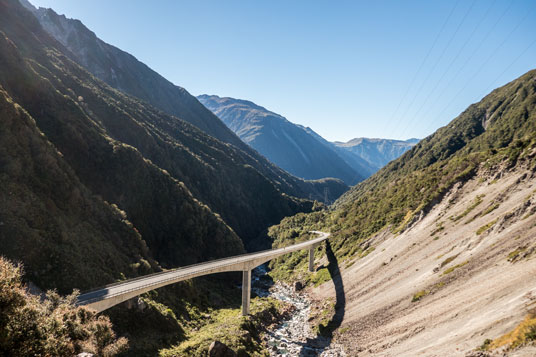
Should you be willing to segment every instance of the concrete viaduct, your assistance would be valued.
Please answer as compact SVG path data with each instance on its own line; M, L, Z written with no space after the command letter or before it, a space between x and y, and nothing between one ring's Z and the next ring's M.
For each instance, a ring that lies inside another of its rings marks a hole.
M148 275L113 284L82 294L78 297L77 304L100 312L127 300L149 291L185 280L214 273L239 271L243 272L242 287L242 315L248 315L250 310L251 284L251 271L256 267L279 256L303 249L309 249L309 271L313 271L314 259L314 250L320 243L329 237L330 233L311 231L320 237L311 240L286 247L215 260Z

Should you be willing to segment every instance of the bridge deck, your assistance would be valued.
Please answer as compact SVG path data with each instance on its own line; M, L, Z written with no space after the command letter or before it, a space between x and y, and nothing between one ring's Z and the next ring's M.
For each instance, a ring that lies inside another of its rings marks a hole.
M115 305L146 292L160 287L196 277L220 272L241 271L247 271L272 259L285 254L314 246L327 239L330 234L328 233L313 231L313 233L321 235L318 238L287 247L236 256L192 265L128 280L103 287L80 295L77 302L78 305L85 305L98 311L102 311Z

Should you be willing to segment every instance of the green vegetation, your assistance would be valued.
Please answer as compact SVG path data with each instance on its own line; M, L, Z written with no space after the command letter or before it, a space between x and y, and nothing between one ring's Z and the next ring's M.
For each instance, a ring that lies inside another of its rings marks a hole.
M309 281L316 287L332 279L329 272L327 268L323 268L321 269L320 269L312 275L310 276Z
M440 264L440 268L442 268L451 262L456 259L456 257L460 254L458 254L451 256L446 259Z
M493 227L498 220L498 218L490 222L485 225L481 226L476 232L477 235L480 235L486 231Z
M521 253L525 252L527 249L527 247L520 247L513 251L508 254L507 259L510 262L515 262L520 257Z
M313 229L332 232L331 245L340 262L361 254L371 237L384 229L396 234L403 231L438 203L455 184L461 184L473 178L479 169L482 174L491 173L520 164L533 165L528 155L536 146L536 92L534 88L535 71L531 71L518 79L492 92L480 102L472 105L450 123L419 143L412 149L383 168L370 178L356 185L335 202L329 211L286 218L277 226L270 229L269 234L279 244L290 231L296 231L301 236L302 232ZM481 195L467 209L454 218L465 217L482 203Z
M444 230L445 229L443 221L436 223L436 227L435 229L431 234L431 236L433 236L438 233Z
M412 302L416 302L420 300L424 297L430 293L430 291L426 290L421 290L413 295Z
M212 341L217 340L225 344L237 352L239 356L268 356L269 354L262 345L261 335L266 331L266 327L275 323L282 318L287 307L284 303L272 298L253 298L251 304L251 315L246 317L241 316L240 309L236 308L214 310L207 319L207 322L198 330L191 333L185 341L173 347L161 350L159 354L161 357L182 356L208 356L208 348Z
M468 261L465 261L465 262L458 264L447 269L442 273L442 275L446 275L451 273L455 270L468 264Z
M315 333L319 335L323 335L331 331L330 323L332 323L333 317L335 314L335 303L333 298L329 298L319 303L318 305L314 304L310 313L309 317L309 321L310 325Z
M500 203L495 203L491 205L482 212L481 216L484 216L488 214L497 209L500 205Z
M483 343L479 348L479 350L488 350L489 346L492 342L492 340L490 339L485 339Z
M349 331L349 327L342 327L344 328L341 328L337 331L341 334L343 334Z
M485 195L481 194L483 195L478 195L470 206L463 212L457 216L451 219L455 222L456 222L468 215L471 211L473 211L476 207L482 203L482 200Z
M38 296L30 295L27 291L27 287L22 284L22 266L17 266L0 256L0 355L5 356L21 357L30 355L39 356L72 356L82 352L93 353L103 357L113 356L126 349L128 341L124 338L117 339L108 318L81 307L73 306L77 296L76 294L61 298L57 293L49 291L42 302Z
M364 251L361 252L359 256L362 258L366 257L369 254L375 250L375 247L370 247L368 248Z
M488 214L497 209L500 205L500 203L498 202L490 204L486 209L485 209L472 217L465 222L465 224L469 224L470 223L476 219L480 217L482 217Z
M506 347L506 350L511 350L516 348L536 341L536 315L532 312L526 316L524 320L511 331L500 337L491 341L487 339L481 347L483 350L493 350L502 347Z

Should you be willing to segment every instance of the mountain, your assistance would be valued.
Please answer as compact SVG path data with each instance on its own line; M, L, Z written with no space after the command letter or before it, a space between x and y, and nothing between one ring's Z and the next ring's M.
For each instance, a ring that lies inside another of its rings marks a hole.
M359 169L363 167L361 160L365 160L373 170L367 177L374 173L394 159L396 159L419 142L419 139L409 139L404 141L400 140L369 138L356 138L346 142L332 142L338 154L352 167L357 167Z
M328 177L335 177L341 179L348 185L352 185L364 179L360 173L355 171L328 146L322 145L317 139L301 126L293 124L283 117L249 101L225 97L223 98L213 95L201 95L196 98L215 114L234 132L245 142L278 166L295 175L307 179L316 179Z
M329 142L315 132L311 128L292 123L285 118L262 107L250 101L212 95L201 95L196 97L246 143L277 165L297 176L307 179L314 179L324 177L337 177L349 185L353 185L370 176L391 161L397 158L416 144L419 139L400 140L357 138L346 143L338 142Z
M222 122L202 105L182 87L176 86L130 54L119 49L101 40L78 20L70 19L56 13L52 9L42 8L37 9L26 1L22 3L35 14L43 28L64 46L69 49L72 59L79 63L95 76L114 88L138 98L167 113L178 117L189 122L210 135L218 139L239 147L243 144Z
M52 9L36 8L25 1L25 6L30 9L45 30L62 44L64 55L87 69L96 77L125 93L136 96L139 105L151 109L154 117L159 117L158 124L150 123L150 130L162 131L156 137L161 139L156 141L149 136L151 143L131 136L132 132L121 130L119 126L114 127L118 136L114 137L140 150L142 155L184 183L196 199L201 201L222 217L243 240L248 247L253 240L264 245L269 243L261 238L266 228L294 210L310 209L313 204L290 197L333 201L348 189L341 180L331 179L305 181L291 175L272 164L243 142L195 98L183 89L172 84L127 53L105 43L99 39L79 21L66 18L56 14ZM204 130L218 140L205 135L185 124L182 119ZM259 201L267 194L276 200ZM164 112L158 114L152 105Z
M107 86L64 55L65 49L45 32L32 14L13 1L1 1L0 6L0 88L2 96L1 186L0 229L1 254L25 264L28 278L42 288L55 288L64 293L75 288L87 289L123 278L158 270L160 266L171 267L244 252L243 242L220 217L197 199L179 178L190 181L194 178L179 174L180 168L188 167L190 173L202 174L201 169L207 166L209 152L221 153L221 141L211 146L212 139L191 125L162 113ZM282 195L258 174L252 174L239 163L232 170L265 189L267 193L259 192L277 210L279 204L283 204L283 210L299 209L300 204ZM231 158L220 161L223 166L231 163ZM174 176L157 164L167 167Z
M77 289L86 290L128 278L217 258L244 253L248 244L254 249L270 244L264 233L268 226L280 221L282 217L300 212L307 212L320 205L311 201L297 198L286 192L323 196L325 186L334 194L340 194L347 187L339 180L303 181L277 168L251 149L244 150L208 135L195 126L109 86L72 59L72 53L44 30L34 15L15 0L0 0L0 256L24 265L24 279L35 293L53 288L63 295ZM120 335L129 334L131 345L128 355L154 355L164 346L169 347L197 328L214 308L234 306L241 300L232 275L224 275L209 284L202 278L160 289L133 302L136 309L121 304L106 312ZM16 331L20 341L43 340L49 328L29 337ZM52 311L55 302L43 301L42 311Z
M355 153L350 151L339 148L335 143L328 141L322 137L310 128L308 127L302 127L307 133L315 138L326 147L333 151L351 167L357 172L359 172L365 178L367 178L373 174L378 170L376 164L373 165L359 155L359 153Z
M535 339L530 333L536 326L531 308L534 300L534 286L530 283L536 267L536 224L536 69L493 91L478 103L473 104L447 125L421 141L399 158L388 164L371 177L355 186L337 200L331 210L298 215L284 219L281 224L269 229L277 244L288 244L313 229L331 231L329 265L309 279L317 282L321 274L332 274L333 280L313 290L314 299L321 301L332 299L336 302L333 318L321 326L329 335L340 325L345 332L336 333L338 343L344 344L349 355L364 351L379 355L489 355L486 350L510 351ZM307 264L304 259L299 266L296 255L281 260L272 267L274 276L288 276L290 265L297 272ZM535 350L528 350L518 355L532 355Z

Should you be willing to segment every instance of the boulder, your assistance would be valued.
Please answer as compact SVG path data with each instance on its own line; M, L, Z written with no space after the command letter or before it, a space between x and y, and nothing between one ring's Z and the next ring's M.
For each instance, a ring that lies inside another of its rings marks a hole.
M301 291L304 287L302 282L300 281L296 281L294 284L294 289L297 293L297 291Z
M211 357L236 357L237 355L233 350L226 345L222 343L219 341L213 341L209 347L208 351L208 355Z

